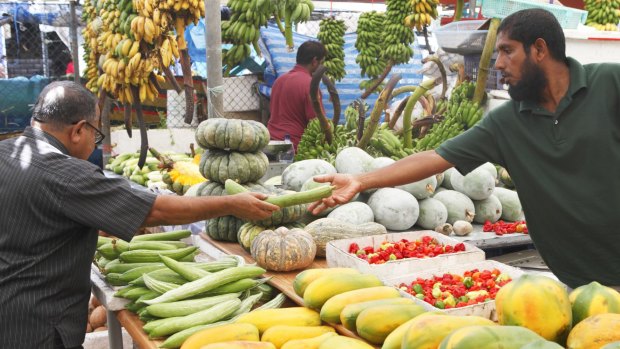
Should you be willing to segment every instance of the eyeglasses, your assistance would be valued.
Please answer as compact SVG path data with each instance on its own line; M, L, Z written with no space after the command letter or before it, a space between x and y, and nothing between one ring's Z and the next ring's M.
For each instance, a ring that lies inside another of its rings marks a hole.
M85 124L90 127L95 131L95 139L94 143L97 145L101 144L101 143L105 138L105 134L104 134L96 127L87 122ZM45 121L43 121L35 117L31 118L40 123L45 123ZM71 123L73 126L83 120L80 120L76 121Z

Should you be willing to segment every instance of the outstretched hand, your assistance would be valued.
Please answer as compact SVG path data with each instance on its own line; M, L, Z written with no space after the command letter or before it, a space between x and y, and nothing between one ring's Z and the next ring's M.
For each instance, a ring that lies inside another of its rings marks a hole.
M313 178L314 181L320 183L326 183L328 182L335 187L332 192L332 195L319 201L313 203L309 206L308 210L312 212L315 216L329 207L333 207L337 205L346 203L352 199L355 195L361 191L362 187L361 182L351 175L345 174L330 174L328 175L317 176Z
M279 210L279 207L273 204L263 201L268 197L266 194L254 192L247 192L234 195L229 197L232 201L231 205L234 209L233 215L239 218L247 220L259 220L269 218L275 211Z

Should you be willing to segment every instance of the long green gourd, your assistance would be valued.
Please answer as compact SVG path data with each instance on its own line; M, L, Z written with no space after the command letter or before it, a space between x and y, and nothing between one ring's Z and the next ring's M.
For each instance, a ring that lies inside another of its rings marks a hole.
M311 203L327 197L331 195L334 186L321 186L310 190L276 196L269 196L265 201L283 208L303 204ZM227 194L232 195L246 192L250 191L233 180L229 179L225 181L225 187Z

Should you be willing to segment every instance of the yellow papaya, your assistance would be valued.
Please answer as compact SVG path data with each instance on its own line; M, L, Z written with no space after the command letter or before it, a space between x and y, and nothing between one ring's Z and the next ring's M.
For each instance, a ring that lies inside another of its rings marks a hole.
M299 326L277 325L269 328L264 332L261 338L261 341L273 343L276 348L280 348L288 341L296 339L304 339L316 337L329 332L335 333L335 329L330 326Z
M375 349L370 345L363 341L349 337L341 336L334 336L327 339L320 345L318 349Z
M572 326L572 311L567 291L561 283L545 276L525 274L502 287L498 292L495 300L498 319L499 324L522 326L530 329L547 339L563 345Z
M406 331L402 343L402 349L437 349L443 339L453 331L468 326L482 325L493 326L497 324L488 319L476 316L430 315L415 317Z
M229 342L224 342L209 344L201 347L200 349L275 349L275 347L272 343L268 342L246 341L227 341Z
M353 290L378 286L384 286L377 276L368 274L330 274L321 277L313 281L305 290L303 298L306 306L313 309L320 309L328 299L338 294Z
M221 342L242 340L247 341L260 341L259 332L256 326L246 323L233 324L226 324L205 329L195 333L186 339L182 344L181 349L198 349L208 344Z
M314 269L308 269L301 272L297 274L293 282L294 291L298 296L303 297L305 290L310 283L319 278L331 274L360 274L358 270L351 268L316 268Z
M241 315L236 319L235 323L248 323L254 325L262 335L268 328L278 325L303 326L320 326L321 322L319 313L313 310L303 307L291 307L287 308L265 309L255 310L251 312Z
M568 336L567 345L567 349L598 349L607 344L620 341L620 314L598 314L585 319L575 326Z
M401 349L403 339L407 331L412 323L418 318L423 316L436 315L444 315L444 313L434 312L426 312L419 315L414 318L407 321L399 326L390 333L383 342L382 349Z
M540 335L526 328L518 326L469 326L457 330L451 333L441 341L439 349L496 349L501 346L502 349L520 349L525 345L538 340L544 340Z
M359 336L368 341L375 344L382 344L388 335L394 330L402 324L427 311L422 306L415 304L407 305L379 305L368 308L362 311L357 318L356 323L357 332Z
M376 286L348 291L338 294L328 299L321 308L320 312L321 320L331 323L340 323L340 315L345 306L356 303L367 301L390 298L402 298L399 292L396 288L389 286Z
M569 299L571 303L573 320L573 326L586 318L596 314L609 313L620 313L620 293L612 288L604 286L599 283L594 281L589 284L581 286L573 290L569 295Z
M380 305L388 305L392 304L397 305L416 304L413 300L409 298L399 297L401 298L390 298L368 301L346 305L343 309L340 314L340 321L346 329L356 332L356 321L359 314L364 310L368 308Z
M328 332L319 336L311 338L291 340L285 343L280 349L318 349L323 342L329 338L335 336L339 336L334 332Z
M603 346L601 349L620 349L620 341L617 341L610 343Z

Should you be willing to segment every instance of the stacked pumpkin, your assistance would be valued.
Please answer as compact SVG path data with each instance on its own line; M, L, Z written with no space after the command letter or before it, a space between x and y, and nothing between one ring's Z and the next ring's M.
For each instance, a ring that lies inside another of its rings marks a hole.
M199 172L210 181L201 184L197 191L197 196L218 196L227 195L223 184L228 178L240 183L252 183L263 177L268 168L268 160L266 156L261 150L268 144L270 137L267 128L257 121L219 118L211 118L200 123L195 134L197 144L207 150L201 159L199 166ZM236 242L238 229L246 222L234 216L224 216L219 218L209 219L206 223L206 234L215 240Z

